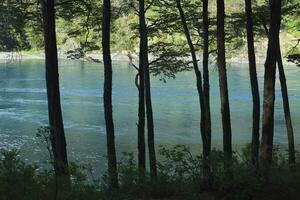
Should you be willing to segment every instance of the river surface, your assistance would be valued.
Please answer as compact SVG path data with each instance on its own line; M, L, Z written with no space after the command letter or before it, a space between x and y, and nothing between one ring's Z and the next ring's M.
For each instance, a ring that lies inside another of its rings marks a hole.
M35 136L37 128L47 125L48 121L45 83L44 60L27 60L10 64L0 63L0 149L19 149L24 159L38 164L46 160L47 156L41 143ZM105 168L105 161L106 143L102 96L103 90L103 65L99 64L77 61L60 61L60 79L62 108L67 141L70 160L82 163L88 163L99 170ZM199 105L194 76L193 72L185 72L177 75L176 79L167 80L167 83L160 81L158 77L152 77L152 98L154 113L155 137L157 145L164 145L185 144L200 150L201 139L199 128ZM116 137L116 143L118 155L124 152L136 152L138 95L134 82L136 70L125 62L114 62L113 87L113 103ZM252 102L248 68L248 64L230 64L228 68L228 79L231 114L233 143L235 147L248 143L251 139L251 123ZM294 125L296 143L300 144L300 68L293 66L286 66L286 73L292 114ZM218 72L215 65L210 65L212 131L213 146L220 147L222 143L222 130L220 110L220 102L218 80ZM276 143L285 145L287 141L285 124L282 106L279 80L276 85L275 126L275 134L274 138ZM263 84L263 66L258 66L258 76L261 93Z

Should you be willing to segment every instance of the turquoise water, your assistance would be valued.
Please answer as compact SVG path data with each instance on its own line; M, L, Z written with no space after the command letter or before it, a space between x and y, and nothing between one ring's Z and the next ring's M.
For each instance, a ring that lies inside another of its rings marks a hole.
M61 100L69 154L71 160L90 164L100 168L105 167L105 160L103 156L106 150L105 143L105 131L102 100L103 74L103 65L99 64L76 61L60 61ZM0 64L0 149L10 149L15 148L21 150L24 158L38 163L47 160L39 141L35 138L36 128L47 125L47 106L45 85L44 66L43 61L32 61L10 64ZM185 144L198 147L201 143L199 128L199 104L195 84L194 72L185 72L177 75L176 79L172 79L163 84L158 78L152 77L152 89L156 142L160 145ZM138 96L134 81L136 71L128 63L114 62L113 99L117 149L119 154L123 151L136 151L137 113ZM248 68L247 64L228 65L228 76L230 95L233 142L234 146L243 145L251 140L251 114L252 108ZM294 66L286 66L286 70L292 114L294 124L296 143L300 143L300 82L299 78L300 69ZM221 122L218 80L218 73L216 67L212 65L210 71L211 83L212 138L214 146L219 146L222 142L222 129ZM280 85L277 81L276 90L275 142L286 145L286 132L281 100ZM259 66L258 75L261 91L263 80L263 66Z

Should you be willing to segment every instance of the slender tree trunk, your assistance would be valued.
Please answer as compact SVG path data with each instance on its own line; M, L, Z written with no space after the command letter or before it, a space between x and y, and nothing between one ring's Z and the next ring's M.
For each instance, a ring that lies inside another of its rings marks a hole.
M145 25L144 25L141 17L138 19L140 20L139 24L140 36L140 42L139 63L139 68L138 72L139 76L139 101L138 122L138 166L141 171L145 171L146 169L146 161L145 154L146 156L145 149L145 78L144 74L145 58L145 54L148 54L145 50L145 43L143 38L141 37L145 37L144 34Z
M245 0L245 6L247 22L246 28L247 30L247 38L248 50L249 68L252 97L253 104L252 121L252 163L257 166L258 166L259 147L259 139L260 117L260 100L258 82L257 78L256 65L255 51L254 46L253 25L252 7L252 3L251 0Z
M205 133L207 145L203 151L203 155L205 158L209 156L211 149L211 123L210 102L210 97L209 72L208 68L209 50L209 28L208 7L208 0L203 0L203 52L203 90L205 106Z
M104 0L103 2L102 37L103 60L104 64L104 94L103 94L105 117L106 127L107 145L107 149L108 169L109 183L110 187L114 188L118 187L117 161L116 156L115 144L114 125L113 121L112 98L112 66L110 50L110 34L111 12L111 5L110 0Z
M183 10L181 5L181 1L180 0L176 0L177 9L178 9L181 21L186 39L189 46L192 58L193 65L195 76L196 74L196 78L197 84L196 82L199 99L201 114L200 127L203 145L203 153L204 157L208 157L208 153L207 150L209 149L208 144L207 138L205 132L205 107L204 96L202 88L202 76L198 66L198 63L194 46L192 42L189 30L186 22L186 18Z
M154 130L153 115L151 97L150 78L149 72L149 68L147 67L145 67L145 80L146 104L147 120L148 140L149 159L150 167L150 173L154 178L157 174L157 167L156 158L155 147Z
M156 154L155 151L154 130L153 115L151 97L151 91L150 74L149 70L148 51L148 32L145 17L145 4L144 0L140 0L139 3L139 14L140 32L141 44L140 55L142 59L141 60L144 70L145 84L145 100L146 108L148 139L149 160L150 166L150 172L151 176L156 176L157 174Z
M60 100L59 79L58 64L57 49L56 40L55 23L55 19L54 0L48 0L42 3L43 16L44 26L45 54L46 58L45 62L46 66L46 83L47 87L48 107L49 120L52 136L52 146L54 158L55 170L56 174L60 176L69 176L68 167L68 163L65 137L63 123L61 108Z
M288 92L285 74L282 60L281 53L280 45L280 41L278 39L278 55L277 59L278 65L279 75L281 86L281 90L283 102L283 105L285 117L287 131L289 151L289 162L291 167L293 167L295 164L295 152L294 137L294 133L293 129L291 116L289 102Z
M139 168L141 172L145 172L146 168L146 161L145 154L146 156L145 149L145 98L144 93L145 95L144 76L144 69L140 61L139 70L139 89L138 87L139 93L139 99L138 118L138 168Z
M231 128L230 109L229 104L228 89L226 69L225 48L225 36L224 25L225 13L224 0L217 0L217 43L218 53L217 60L218 62L219 80L220 89L221 103L222 122L223 128L223 147L225 159L225 167L229 167L231 165L232 157L232 149L231 132Z
M58 65L57 46L56 42L55 21L55 15L54 0L48 0L46 1L42 1L41 6L42 4L43 23L44 31L45 53L46 79L48 106L49 123L51 132L51 138L55 172L57 185L57 189L58 193L63 192L69 184L70 178L68 166L68 162L65 136L62 116L60 100L59 78Z
M271 21L270 26L268 47L266 60L265 65L264 90L263 113L262 141L261 143L260 166L261 170L266 176L272 160L273 139L274 131L274 113L275 91L276 67L277 56L278 52L279 34L281 19L281 0L269 0L271 15Z

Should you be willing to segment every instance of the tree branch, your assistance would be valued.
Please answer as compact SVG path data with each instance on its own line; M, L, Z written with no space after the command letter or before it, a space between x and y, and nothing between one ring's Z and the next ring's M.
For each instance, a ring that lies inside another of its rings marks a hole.
M134 68L138 71L139 71L139 68L133 63L131 63Z
M138 83L139 77L139 73L137 73L135 77L135 84L138 90L140 90L140 87Z
M155 0L152 0L145 9L145 13L146 12L150 9L153 4L154 4Z

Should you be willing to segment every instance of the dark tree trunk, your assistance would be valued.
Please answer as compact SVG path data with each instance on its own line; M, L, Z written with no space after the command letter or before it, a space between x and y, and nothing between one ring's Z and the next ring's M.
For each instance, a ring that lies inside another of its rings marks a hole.
M55 15L54 0L49 0L45 1L42 1L43 25L44 29L45 55L46 75L47 96L48 100L48 107L49 123L51 131L51 135L52 147L54 162L55 173L57 178L62 180L64 179L68 180L69 178L68 163L66 146L66 142L63 123L60 100L59 79L58 65L57 46L56 42L55 21Z
M144 0L140 0L139 3L139 12L140 34L140 40L141 45L140 54L140 61L143 66L144 70L145 90L145 100L146 108L148 139L149 160L150 166L150 172L151 176L156 176L157 174L156 154L155 151L154 130L153 115L151 97L151 91L150 74L149 70L148 51L148 34L146 22L145 17L145 4Z
M225 34L224 27L225 13L224 0L217 0L217 40L218 56L217 56L219 76L219 81L221 101L222 124L223 126L223 147L225 159L225 167L229 167L231 165L232 155L231 129L230 108L229 106L228 87L226 70L225 47Z
M141 62L140 61L139 70L139 74L138 72L139 79L139 83L138 87L139 93L139 99L138 118L138 125L137 123L138 129L138 168L139 168L141 172L145 172L146 168L145 147L145 98L144 93L145 95L144 76L144 69Z
M210 97L209 72L208 68L209 50L209 28L208 7L208 0L203 0L203 90L205 106L205 133L207 145L203 151L203 155L205 158L209 156L211 149L211 123L210 102Z
M277 56L278 52L279 34L281 19L281 0L269 0L271 15L271 20L269 34L269 38L267 54L265 65L264 90L263 113L262 141L261 145L260 166L263 173L266 175L272 160L273 139L274 129L274 113L275 91L276 67Z
M146 106L147 120L148 140L149 159L150 167L150 174L155 177L157 175L157 171L156 156L155 149L154 130L153 115L151 97L150 78L149 72L149 68L147 67L145 67L145 80Z
M252 7L252 3L251 0L245 0L245 6L247 22L246 28L247 30L247 36L248 52L249 66L250 78L252 97L253 104L252 121L252 163L257 166L258 165L259 147L259 139L260 117L260 100L258 82L257 78L256 65L255 51L254 46L253 25Z
M104 94L103 94L105 117L106 127L107 145L107 149L108 169L109 183L110 187L114 188L118 187L117 161L116 156L115 144L114 125L113 121L112 98L112 66L110 50L110 34L111 12L111 5L110 0L104 0L103 2L102 37L103 60L104 64Z
M279 75L281 86L281 90L283 102L283 105L285 117L287 131L289 151L289 162L291 167L293 167L295 164L295 152L294 137L294 133L293 129L291 116L289 102L288 92L285 74L282 60L281 53L280 45L280 41L278 39L278 56L277 61L278 63Z
M181 21L186 39L189 46L192 58L193 65L195 76L196 74L196 78L197 84L196 82L199 99L201 115L200 126L202 139L203 145L203 154L206 158L208 154L208 152L207 151L209 147L207 139L205 132L205 107L204 96L202 88L202 76L198 66L198 63L194 46L192 42L189 30L186 22L186 18L183 10L181 5L181 1L180 0L176 0L177 9L178 9Z
M139 63L139 67L138 71L139 81L139 95L138 126L138 166L141 171L145 171L146 169L145 146L145 79L144 72L145 60L145 56L147 53L147 51L145 51L145 39L141 37L145 37L145 23L141 17L139 17L140 23L139 21L140 38L140 42ZM143 7L142 2L140 2L140 6ZM147 41L147 36L146 39Z

